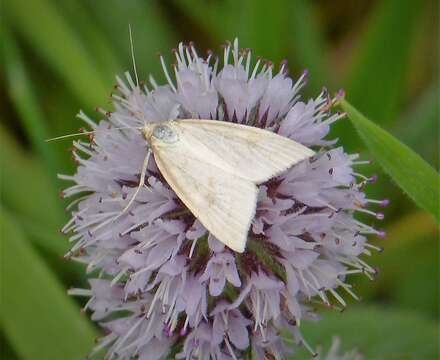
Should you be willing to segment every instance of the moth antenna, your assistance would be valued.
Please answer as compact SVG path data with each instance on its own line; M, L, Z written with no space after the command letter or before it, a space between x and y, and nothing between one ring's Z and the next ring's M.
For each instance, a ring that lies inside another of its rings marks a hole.
M136 64L134 50L134 44L133 40L131 24L129 24L129 30L130 46L132 61L135 77L136 81L136 85L139 86L139 81Z
M114 130L133 129L137 129L139 130L143 128L141 127L120 127L116 128L113 128L100 130L86 131L77 133L69 134L64 135L52 138L46 139L45 142L49 142L77 136L88 135L97 133L102 132L106 132Z
M46 139L45 142L50 142L59 140L67 138L79 136L84 135L94 134L96 131L96 130L94 131L88 131L76 133L64 135L52 138Z

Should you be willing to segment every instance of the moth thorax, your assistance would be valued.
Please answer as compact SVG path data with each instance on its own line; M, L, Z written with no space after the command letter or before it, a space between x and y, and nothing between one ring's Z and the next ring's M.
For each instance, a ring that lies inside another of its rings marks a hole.
M169 126L164 124L160 124L153 127L152 136L153 136L159 140L160 140L167 143L173 143L177 141L178 140L178 136L176 132Z

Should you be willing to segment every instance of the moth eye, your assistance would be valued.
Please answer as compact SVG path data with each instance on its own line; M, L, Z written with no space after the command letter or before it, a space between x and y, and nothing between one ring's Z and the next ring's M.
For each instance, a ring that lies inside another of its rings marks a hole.
M172 143L177 141L178 140L178 136L177 135L169 126L165 125L158 125L154 127L153 131L153 135L154 137L167 143Z

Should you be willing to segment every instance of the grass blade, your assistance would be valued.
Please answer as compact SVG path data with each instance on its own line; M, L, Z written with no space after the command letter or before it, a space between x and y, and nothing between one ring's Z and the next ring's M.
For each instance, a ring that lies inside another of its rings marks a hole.
M17 45L13 38L5 31L3 32L5 44L8 50L4 52L6 72L6 76L8 84L8 92L17 110L23 128L26 132L29 139L33 147L41 157L50 172L54 174L58 166L58 162L56 158L56 154L44 143L44 139L49 138L48 131L45 125L45 121L32 86L32 82L29 78L25 68L23 58Z
M404 90L404 83L408 65L413 33L415 28L415 24L421 7L421 3L413 0L382 0L374 10L372 16L367 25L367 30L360 42L360 47L355 57L352 69L348 79L347 93L350 97L352 103L361 111L371 118L375 119L384 125L393 123L396 119Z
M329 68L328 60L325 55L325 47L321 29L316 18L317 13L312 2L305 0L293 0L289 8L292 19L288 28L292 38L289 42L291 49L291 58L304 68L308 69L310 74L307 89L315 93L324 85L324 81L329 81L328 66ZM325 84L328 86L331 84Z
M84 357L87 352L91 350L94 337L96 333L86 319L79 314L79 310L68 297L65 291L27 242L19 227L14 221L4 210L0 208L0 221L2 225L1 267L2 275L2 305L0 309L0 322L4 333L11 345L22 360L33 360L37 359L54 360L76 360Z
M110 88L112 73L108 79L102 79L97 69L97 65L91 56L86 50L75 32L66 22L52 2L48 0L36 0L18 1L9 1L4 3L4 9L7 15L8 23L20 32L33 49L64 81L66 86L81 100L82 104L91 108L104 103Z
M86 49L94 58L99 65L98 69L104 79L113 79L114 74L122 72L126 70L126 66L123 67L120 61L122 53L116 51L113 42L113 36L101 28L96 20L98 14L94 13L87 8L87 4L83 1L73 0L65 0L61 2L57 2L57 8L69 24L74 27L77 34ZM104 15L114 20L120 15L111 6L107 0Z
M2 145L2 150L0 153L0 167L2 170L2 182L0 192L3 204L21 219L26 219L29 224L44 224L45 231L54 234L58 234L58 229L65 223L66 219L61 207L61 202L58 198L54 187L47 172L44 168L36 159L25 154L15 141L10 137L4 128L0 126L0 142ZM56 243L53 241L48 241L44 247L51 252L60 255L64 254L67 244L60 239L60 244L54 248L50 245Z
M341 107L345 111L364 142L375 159L397 184L402 189L412 198L417 205L423 208L435 217L440 223L439 205L440 193L440 179L438 173L416 153L387 132L369 120L345 100L342 100Z
M395 129L396 134L409 146L416 149L426 160L431 162L438 169L440 165L439 162L438 145L439 123L439 88L438 84L434 84L423 94L416 104L402 120L398 128Z

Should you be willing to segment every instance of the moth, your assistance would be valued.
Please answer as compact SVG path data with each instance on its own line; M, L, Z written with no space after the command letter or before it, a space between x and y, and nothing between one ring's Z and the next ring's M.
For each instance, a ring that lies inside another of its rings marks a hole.
M148 152L143 165L138 188L123 212L130 206L144 182L149 159L152 152L159 170L169 185L185 205L213 236L233 250L240 253L244 251L251 222L255 215L258 192L257 185L275 177L299 162L312 156L314 152L301 144L267 130L229 122L212 120L183 119L157 123L144 124L141 131L148 145Z

